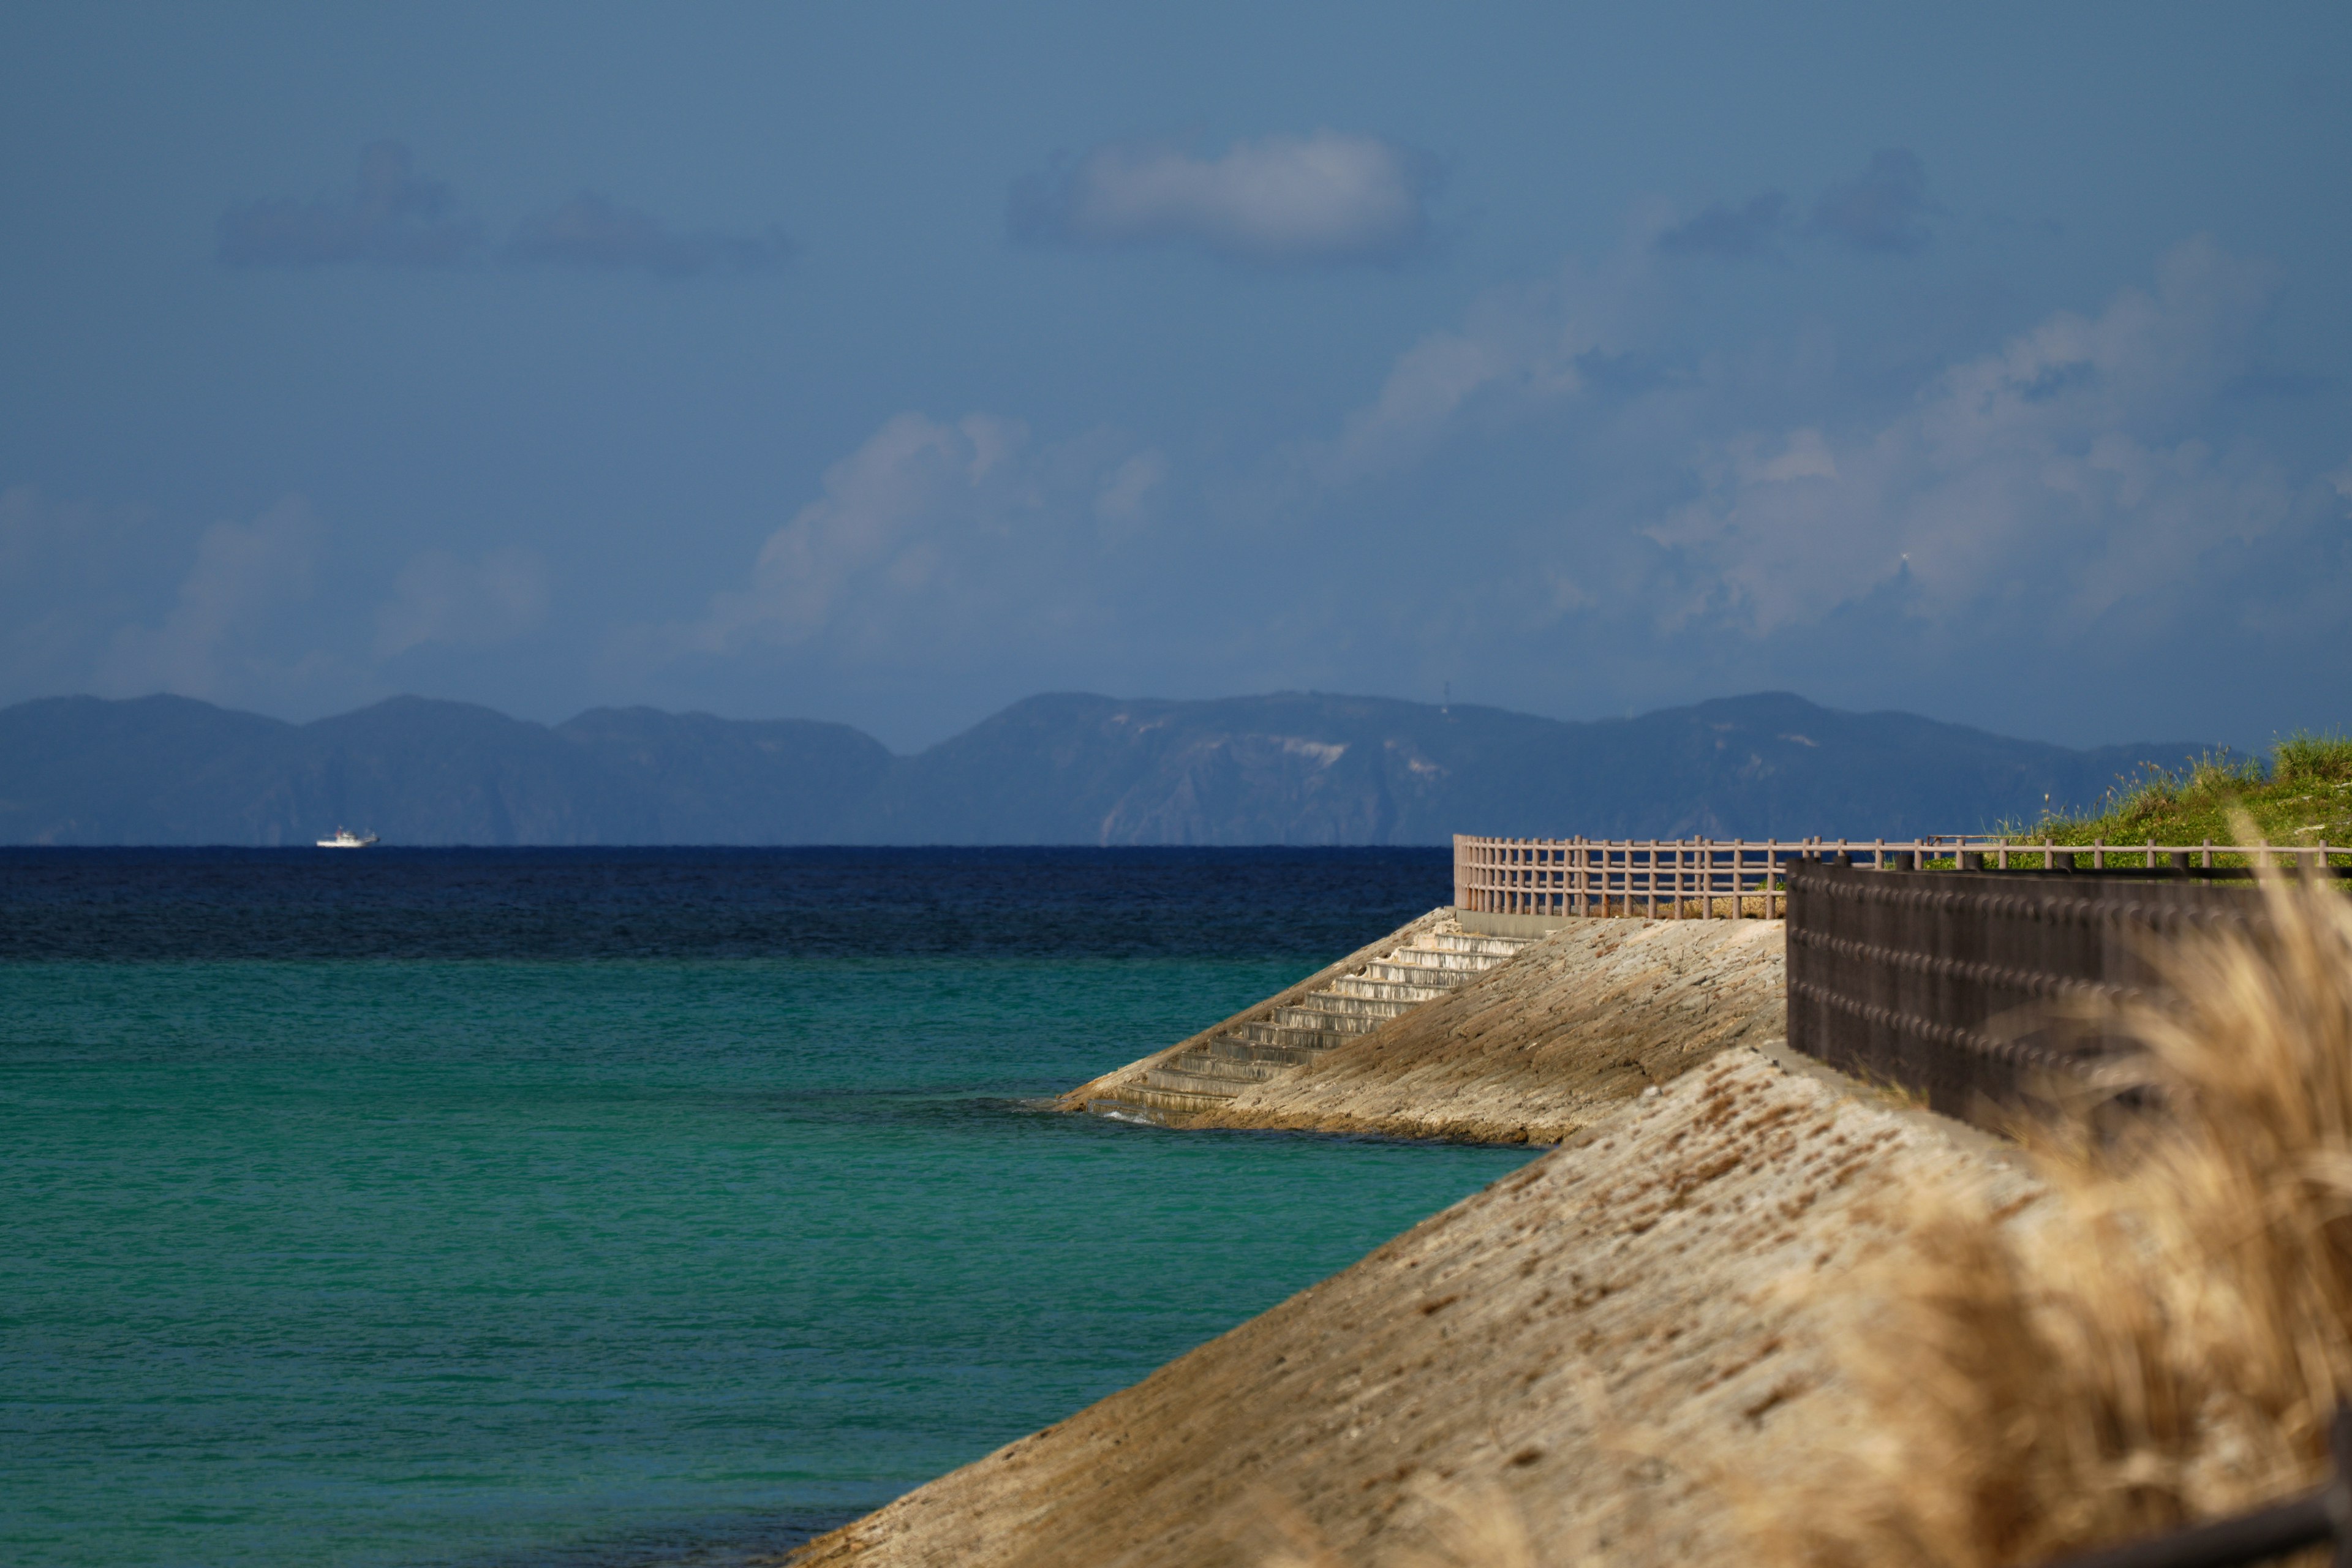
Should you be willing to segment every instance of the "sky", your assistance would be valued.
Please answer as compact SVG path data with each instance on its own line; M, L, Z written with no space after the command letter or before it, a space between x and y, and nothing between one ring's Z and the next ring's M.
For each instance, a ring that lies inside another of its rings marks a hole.
M1595 719L1765 689L2076 744L2182 739L2244 746L2352 722L2352 16L2342 5L1817 5L866 4L793 5L9 6L0 33L0 700L169 691L302 721L412 691L549 721L608 703L845 721L911 751L1045 689L1181 698L1316 689Z

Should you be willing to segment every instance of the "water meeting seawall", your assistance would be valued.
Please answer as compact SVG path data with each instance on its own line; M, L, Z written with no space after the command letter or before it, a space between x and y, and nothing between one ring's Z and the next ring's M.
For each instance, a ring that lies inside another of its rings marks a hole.
M1275 1562L1365 1564L1517 1560L1446 1548L1444 1530L1464 1512L1511 1523L1551 1560L1682 1565L1744 1560L1741 1500L1771 1484L1810 1437L1852 1426L1862 1407L1837 1371L1837 1279L1899 1235L1906 1195L1936 1185L2011 1200L2027 1180L1981 1137L1790 1060L1765 1031L1779 932L1759 924L1605 922L1559 933L1458 994L1442 1016L1433 1002L1382 1047L1398 1051L1385 1079L1370 1058L1315 1078L1329 1093L1267 1098L1248 1124L1566 1137L1562 1145L1377 1249L1364 1259L1108 1397L810 1543L794 1568L1255 1568Z
M1152 1118L1171 1125L1277 1129L1543 1144L1560 1142L1643 1090L1668 1083L1723 1049L1781 1037L1785 970L1781 921L1586 919L1558 926L1496 967L1315 1059L1254 1086L1212 1111L1157 1111ZM1454 912L1438 910L1235 1018L1073 1089L1059 1101L1065 1110L1085 1110L1207 1039L1355 969L1421 933L1446 928Z

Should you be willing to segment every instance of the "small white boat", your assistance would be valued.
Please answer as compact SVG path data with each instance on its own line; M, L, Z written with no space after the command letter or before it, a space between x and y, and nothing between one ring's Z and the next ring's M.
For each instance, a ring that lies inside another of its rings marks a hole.
M317 847L327 848L358 848L372 846L378 842L378 836L370 833L363 836L355 834L345 828L339 828L333 837L318 840Z

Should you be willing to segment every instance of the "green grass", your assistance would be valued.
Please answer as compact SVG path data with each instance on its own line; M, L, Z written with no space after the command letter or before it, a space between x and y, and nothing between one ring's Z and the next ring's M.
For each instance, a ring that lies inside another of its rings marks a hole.
M2242 818L2251 818L2256 837L2273 845L2352 845L2352 735L2301 731L2275 744L2267 767L2259 759L2208 755L2178 771L2148 765L2137 778L2120 779L2093 814L2047 816L2030 826L2004 825L2001 835L2016 845L2130 845L2149 842L2170 846L2228 845L2242 840ZM2352 854L2329 854L2331 864L2352 863ZM2217 863L2242 864L2242 857L2217 858ZM2139 864L2111 854L2108 864Z

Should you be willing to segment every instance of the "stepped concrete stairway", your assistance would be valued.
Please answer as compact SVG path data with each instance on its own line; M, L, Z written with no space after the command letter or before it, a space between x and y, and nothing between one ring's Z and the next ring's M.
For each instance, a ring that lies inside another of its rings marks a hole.
M1465 932L1451 921L1427 929L1407 928L1394 946L1318 988L1246 1014L1204 1039L1142 1066L1087 1103L1090 1110L1108 1113L1213 1112L1251 1086L1276 1078L1376 1031L1390 1020L1508 961L1532 941Z

